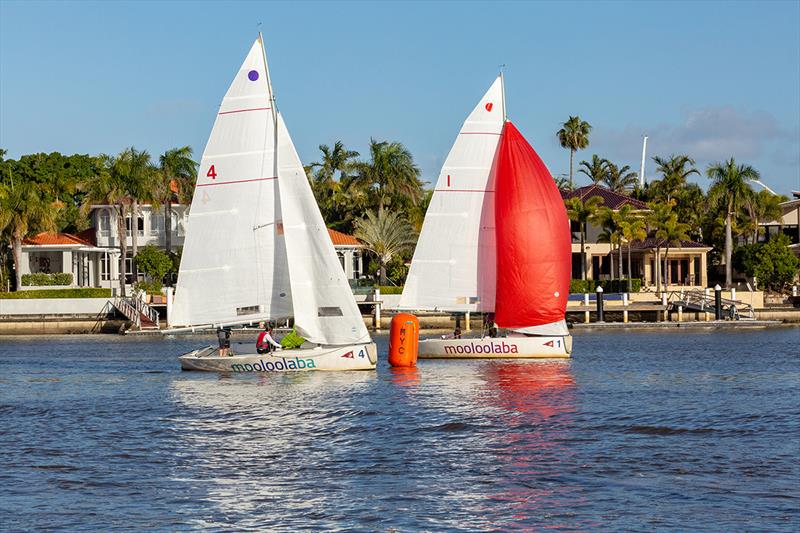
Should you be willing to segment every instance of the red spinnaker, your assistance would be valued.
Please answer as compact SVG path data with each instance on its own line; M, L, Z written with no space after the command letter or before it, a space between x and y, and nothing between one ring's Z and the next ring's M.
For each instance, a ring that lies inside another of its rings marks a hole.
M562 197L549 171L531 146L511 122L506 122L500 144L495 189L495 208L497 259L497 276L495 320L500 327L521 328L555 323L564 319L571 274L571 237L568 218Z

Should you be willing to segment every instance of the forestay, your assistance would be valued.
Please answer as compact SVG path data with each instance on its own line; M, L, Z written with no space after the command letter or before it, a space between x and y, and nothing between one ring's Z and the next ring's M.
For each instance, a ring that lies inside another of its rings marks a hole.
M400 302L400 307L410 309L460 311L493 311L495 295L495 242L493 165L504 120L504 110L502 78L498 77L466 120L443 166L430 203Z
M196 187L190 210L171 320L171 324L184 326L229 323L244 323L261 319L285 317L292 315L292 302L284 239L279 230L281 215L274 165L274 126L264 58L260 41L256 40L223 99L201 161Z
M282 230L284 234L290 271L290 280L294 302L294 314L295 326L299 334L311 342L328 345L338 345L369 342L370 338L335 250L311 189L303 167L280 113L278 119L278 157L279 191L283 214Z

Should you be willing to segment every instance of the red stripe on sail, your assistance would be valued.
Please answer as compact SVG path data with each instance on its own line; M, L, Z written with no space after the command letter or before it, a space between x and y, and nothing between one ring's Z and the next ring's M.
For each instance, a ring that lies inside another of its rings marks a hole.
M216 186L220 185L224 185L253 182L274 180L278 177L262 177L264 178L259 178L242 180L211 182L203 184L198 184L197 187Z
M511 122L507 122L500 143L496 181L495 210L497 256L497 276L495 320L500 327L518 328L550 324L564 319L571 274L571 237L568 218L562 197L550 173L535 151Z
M254 111L265 110L269 110L272 108L270 107L262 107L260 108L256 108L240 109L220 112L219 111L218 115L222 115L238 113Z

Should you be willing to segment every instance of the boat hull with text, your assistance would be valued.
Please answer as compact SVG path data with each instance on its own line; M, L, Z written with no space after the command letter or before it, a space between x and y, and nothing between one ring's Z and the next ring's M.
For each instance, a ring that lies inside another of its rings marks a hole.
M488 358L507 359L534 359L569 358L572 350L572 336L494 337L451 339L425 339L419 341L419 359L484 359Z
M375 370L377 362L377 348L375 343L367 343L344 346L291 349L264 354L250 353L237 353L231 356L218 356L218 347L210 346L193 351L179 357L182 370L242 373L270 373L319 371Z

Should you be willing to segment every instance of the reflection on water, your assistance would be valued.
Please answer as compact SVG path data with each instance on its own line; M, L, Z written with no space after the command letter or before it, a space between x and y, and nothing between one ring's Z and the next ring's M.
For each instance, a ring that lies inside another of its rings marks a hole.
M573 361L422 361L415 369L389 369L385 362L386 337L378 338L381 361L376 372L227 375L179 372L176 356L198 343L198 339L137 339L112 337L0 338L0 523L3 529L115 530L246 529L277 531L318 530L414 531L578 529L641 530L657 529L798 530L798 457L800 364L797 353L800 329L747 333L593 334L576 337Z

